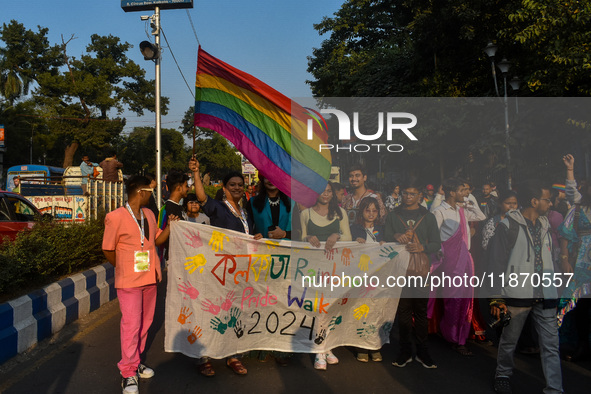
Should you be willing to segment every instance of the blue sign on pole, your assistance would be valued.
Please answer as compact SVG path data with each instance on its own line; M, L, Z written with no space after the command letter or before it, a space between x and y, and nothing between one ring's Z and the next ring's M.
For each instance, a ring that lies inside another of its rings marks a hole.
M159 9L180 9L193 8L193 0L121 0L121 5L122 9L126 12L133 11L137 11L154 10L156 6L161 8Z

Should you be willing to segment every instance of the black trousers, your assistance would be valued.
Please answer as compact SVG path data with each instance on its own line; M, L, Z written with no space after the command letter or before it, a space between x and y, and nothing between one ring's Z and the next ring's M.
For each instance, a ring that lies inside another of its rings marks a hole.
M403 289L399 303L397 313L399 332L400 350L404 353L412 353L412 338L413 332L415 337L417 352L419 354L427 350L428 328L427 310L430 291L428 287L424 288L412 288L408 287Z

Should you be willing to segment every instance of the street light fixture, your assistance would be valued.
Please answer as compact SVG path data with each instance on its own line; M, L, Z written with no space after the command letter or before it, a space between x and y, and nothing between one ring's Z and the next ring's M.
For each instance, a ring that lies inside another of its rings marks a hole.
M497 65L503 76L503 82L504 92L503 99L505 118L505 142L507 163L508 185L510 191L512 187L512 178L510 168L511 158L509 144L509 136L510 132L509 123L508 100L507 87L507 76L512 64L505 57ZM498 47L491 42L489 42L487 46L482 50L487 54L491 62L493 79L494 79L495 89L498 97L500 97L496 75L496 70L494 58ZM509 84L513 90L518 90L521 82L518 77L514 77Z

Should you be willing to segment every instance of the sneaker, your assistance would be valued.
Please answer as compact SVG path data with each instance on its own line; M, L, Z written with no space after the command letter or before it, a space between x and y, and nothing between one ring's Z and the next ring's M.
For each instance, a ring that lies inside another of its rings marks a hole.
M122 381L121 385L123 390L122 391L123 394L138 394L139 392L138 382L138 378L137 374L127 378L123 378Z
M366 363L369 361L369 354L367 353L363 353L359 352L358 354L357 352L357 358L356 356L357 361L363 362Z
M331 352L333 351L330 351L326 353L326 359L327 363L332 365L337 364L339 363L339 359Z
M400 354L398 358L392 363L392 365L400 368L404 367L413 360L411 355L407 354Z
M425 352L415 357L416 361L423 365L423 367L427 368L428 369L435 369L438 367L437 366L432 359L428 353Z
M510 379L507 377L495 377L494 384L494 391L499 394L512 394L512 391L510 383Z
M139 364L137 371L140 378L145 378L143 379L151 378L155 375L154 370L142 364Z
M371 351L370 354L372 361L377 362L381 362L383 359L381 354L380 351Z
M314 364L314 368L318 370L326 370L327 368L327 363L325 354L317 354L315 360Z

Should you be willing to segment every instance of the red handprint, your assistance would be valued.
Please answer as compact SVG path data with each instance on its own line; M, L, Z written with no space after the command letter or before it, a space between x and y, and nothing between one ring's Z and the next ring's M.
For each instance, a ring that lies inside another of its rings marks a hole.
M197 248L203 246L203 243L200 237L200 235L198 231L197 234L196 234L190 230L186 233L184 233L185 237L190 241L185 243L185 244L194 248Z
M227 311L231 308L233 303L235 299L235 293L234 291L230 291L227 295L225 300L221 305L221 309Z
M214 304L208 299L205 300L207 301L203 301L202 304L202 310L205 311L209 312L215 315L217 315L220 311L220 307L215 304Z
M326 258L329 260L333 260L335 252L338 252L338 250L337 248L333 248L329 250L324 249L326 250L324 251Z
M199 295L199 291L190 284L190 282L182 282L184 283L178 285L178 290L185 293L192 299L196 299Z

